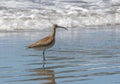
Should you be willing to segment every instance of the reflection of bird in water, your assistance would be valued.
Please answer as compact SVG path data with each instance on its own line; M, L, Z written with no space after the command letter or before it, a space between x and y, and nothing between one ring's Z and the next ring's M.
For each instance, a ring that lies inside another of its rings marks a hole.
M30 48L31 48L43 50L43 60L45 60L45 55L44 57L45 50L53 46L55 42L55 41L56 28L62 28L67 30L67 28L60 26L59 26L56 24L54 24L52 28L52 32L50 33L51 34L46 37L41 39L35 43L32 44L27 47Z
M37 70L36 72L37 72L38 75L42 75L42 76L45 76L45 78L43 78L43 79L41 78L43 80L48 81L41 84L55 84L55 77L54 77L54 71L53 70ZM46 77L47 76L47 77Z
M34 71L38 73L36 74L40 76L45 76L45 78L41 78L40 80L43 80L48 81L40 84L55 84L55 80L54 71L52 70L45 69L44 65L45 63L44 61L43 63L43 68L42 69L38 69Z

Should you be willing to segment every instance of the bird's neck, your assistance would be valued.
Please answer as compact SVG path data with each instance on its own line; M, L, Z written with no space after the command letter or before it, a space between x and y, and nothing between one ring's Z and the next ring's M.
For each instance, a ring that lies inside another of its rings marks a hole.
M55 38L56 30L56 28L52 28L52 31L50 35L51 36L54 38Z

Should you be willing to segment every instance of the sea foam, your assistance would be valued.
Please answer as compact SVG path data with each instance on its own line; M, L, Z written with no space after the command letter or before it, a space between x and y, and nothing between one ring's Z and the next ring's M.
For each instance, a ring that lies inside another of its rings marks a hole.
M60 0L56 0L53 2L48 2L42 1L39 3L34 2L26 0L21 0L17 1L13 0L10 1L6 0L7 1L2 0L1 2L0 0L0 30L6 30L4 31L15 30L23 30L38 29L43 30L41 29L47 28L53 24L55 24L55 23L63 26L72 27L83 27L96 26L119 25L120 23L120 19L119 21L120 15L120 4L119 6L117 2L120 2L117 0L107 0L107 2L102 0L94 0L90 1L86 0L82 0L85 2L79 2L78 4L77 0L76 0L73 2L67 1L69 2L64 2Z

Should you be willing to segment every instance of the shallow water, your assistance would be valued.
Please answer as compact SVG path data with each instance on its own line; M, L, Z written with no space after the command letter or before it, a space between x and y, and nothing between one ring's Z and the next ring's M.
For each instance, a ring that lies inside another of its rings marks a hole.
M49 31L27 32L23 32L1 33L0 36L0 84L96 84L94 83L101 84L120 84L120 79L119 81L120 75L120 34L119 27L112 27L108 28L94 28L88 29L90 28L80 29L69 29L69 31L59 30L57 31L56 40L56 44L51 48L47 50L45 54L46 55L46 59L43 63L42 58L42 51L37 50L27 49L26 46L45 36L45 34L49 34Z

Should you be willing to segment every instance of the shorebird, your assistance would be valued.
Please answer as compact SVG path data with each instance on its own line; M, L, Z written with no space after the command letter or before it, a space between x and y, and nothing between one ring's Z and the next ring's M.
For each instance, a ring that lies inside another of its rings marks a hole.
M52 47L55 43L56 27L57 28L62 28L67 30L67 28L60 26L56 25L58 24L53 24L52 28L52 32L47 36L43 38L32 44L28 46L28 48L39 49L39 50L43 50L43 60L45 60L45 56L44 53L45 55L45 50Z

